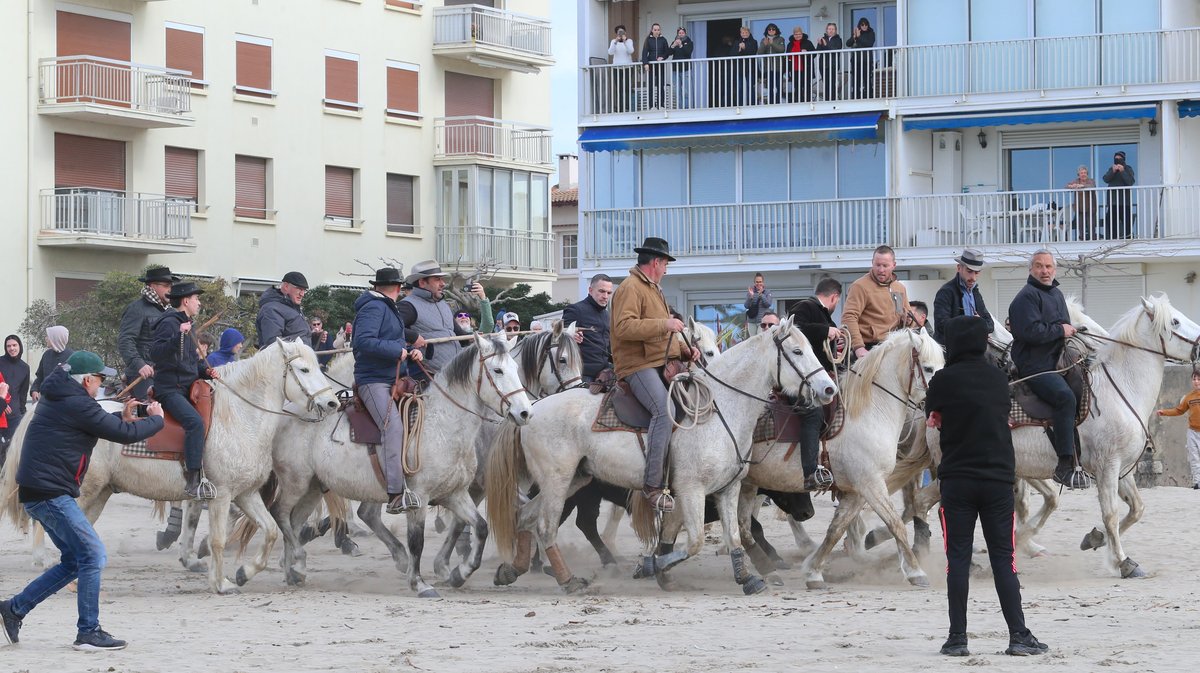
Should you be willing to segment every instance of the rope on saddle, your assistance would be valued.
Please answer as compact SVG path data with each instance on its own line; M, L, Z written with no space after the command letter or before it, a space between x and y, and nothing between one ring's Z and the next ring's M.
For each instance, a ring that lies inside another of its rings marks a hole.
M672 415L673 427L679 429L690 429L707 422L715 411L715 403L712 391L706 383L693 377L689 372L675 376L670 383L668 390L669 396L683 412L685 421L691 421L686 424L676 421Z
M420 452L420 443L425 415L425 400L423 396L414 394L404 396L399 402L399 409L403 425L404 439L402 446L401 458L404 474L409 475L417 473L421 467Z

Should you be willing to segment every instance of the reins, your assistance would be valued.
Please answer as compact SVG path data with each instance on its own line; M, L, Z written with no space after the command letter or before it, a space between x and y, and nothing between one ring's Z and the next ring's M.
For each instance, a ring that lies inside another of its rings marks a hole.
M253 408L262 412L270 414L294 418L307 423L315 423L320 422L322 418L311 419L288 411L277 411L265 408L249 399L224 379L215 379L216 382L221 384L241 400ZM291 368L291 362L302 357L299 353L287 357L284 363L284 369L283 376L285 383L288 375L292 375L308 399L308 409L312 410L315 406L314 399L323 393L332 391L332 386L327 385L313 393L307 391L303 383Z

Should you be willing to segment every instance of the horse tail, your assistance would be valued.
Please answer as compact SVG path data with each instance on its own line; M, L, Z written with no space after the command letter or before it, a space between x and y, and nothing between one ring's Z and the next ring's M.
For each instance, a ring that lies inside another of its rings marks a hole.
M322 497L326 507L330 521L330 525L336 530L340 526L345 526L349 515L349 507L346 499L330 490L324 493Z
M631 490L627 500L626 508L629 512L631 519L631 525L637 537L643 544L648 545L652 544L656 538L658 533L656 512L640 490Z
M174 504L166 501L154 501L152 505L152 516L160 522L165 520L167 516L167 508L168 504Z
M16 476L19 467L24 440L32 413L28 413L22 421L11 439L5 462L0 467L0 512L10 520L18 529L25 530L28 525L29 518L19 500Z
M488 519L498 552L503 561L511 562L515 555L515 543L517 528L519 478L526 471L525 459L520 440L520 427L509 420L498 430L490 449L485 476L485 487Z
M904 485L914 480L926 469L931 468L931 457L926 437L924 422L918 425L914 433L915 437L909 451L898 460L892 472L886 479L888 493L894 492Z

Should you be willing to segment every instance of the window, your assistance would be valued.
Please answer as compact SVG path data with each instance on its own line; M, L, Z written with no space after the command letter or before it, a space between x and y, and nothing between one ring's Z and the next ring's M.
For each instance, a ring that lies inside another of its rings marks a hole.
M387 116L402 119L419 120L419 65L387 60Z
M686 169L687 149L663 149L661 150L643 150L642 155L642 183L643 205L651 207L680 205L687 202L687 174Z
M55 277L55 304L63 304L76 302L85 299L96 287L100 281L91 279Z
M387 232L413 234L418 233L415 214L415 199L417 178L413 176L396 174L387 174L386 178L387 218Z
M408 1L402 0L385 0L385 6L391 8L414 10L418 10L419 11L423 3L419 0Z
M275 211L268 209L267 176L267 168L268 160L264 158L236 155L235 160L235 217L258 219L268 219Z
M1137 156L1138 147L1136 143L1101 144L1097 143L1055 147L1009 149L1009 188L1013 191L1025 191L1062 189L1077 177L1077 169L1081 166L1088 168L1090 177L1096 181L1098 186L1104 186L1101 177L1112 164L1112 157L1116 151L1125 151L1127 164L1137 169Z
M164 169L165 181L165 197L176 199L186 200L195 204L199 204L199 150L173 147L165 148L165 165Z
M355 200L354 196L355 178L355 170L351 168L330 166L325 166L325 221L341 225L353 226L355 217Z
M578 234L564 234L561 238L561 251L562 257L561 266L561 270L565 271L578 269Z
M120 141L59 133L55 133L55 188L86 188L122 192L126 189L126 143Z
M324 103L327 108L356 111L361 109L358 96L358 64L359 58L356 54L326 49L325 54L325 96Z
M192 85L195 88L203 88L207 85L204 79L204 28L170 22L166 22L166 48L165 63L168 68L191 72Z
M236 78L235 93L272 99L276 94L272 89L272 49L273 41L270 39L238 34L236 38Z

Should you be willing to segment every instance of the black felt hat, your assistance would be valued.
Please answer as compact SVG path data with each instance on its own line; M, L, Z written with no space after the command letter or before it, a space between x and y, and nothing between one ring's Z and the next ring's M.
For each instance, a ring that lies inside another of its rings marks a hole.
M403 284L404 280L401 276L398 269L391 267L385 267L377 269L375 279L368 281L372 286L386 285L399 285Z
M203 294L204 290L198 287L194 282L188 281L175 283L167 295L168 298L173 299L185 298L189 296Z
M676 258L671 255L669 251L669 245L667 241L661 238L653 237L647 237L640 247L634 248L634 252L641 254L643 253L665 258L670 262L676 261Z
M139 282L146 284L154 282L168 282L173 283L181 280L179 276L174 275L168 267L155 267L147 270L142 277L138 278Z

